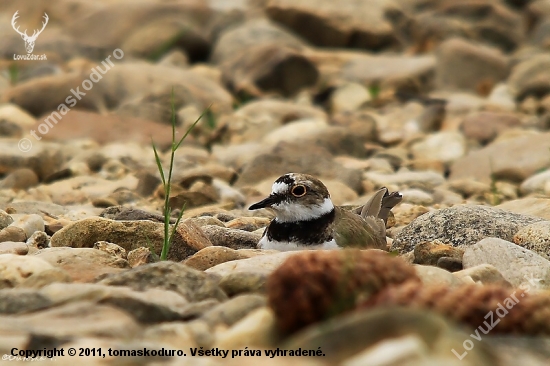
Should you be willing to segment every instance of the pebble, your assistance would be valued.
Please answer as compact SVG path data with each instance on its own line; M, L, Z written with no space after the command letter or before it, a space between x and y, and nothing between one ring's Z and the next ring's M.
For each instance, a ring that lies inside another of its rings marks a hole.
M454 161L466 154L466 141L463 135L457 132L441 132L439 133L431 134L423 140L411 146L411 150L415 159L423 160L436 160L445 163L449 163Z
M192 256L183 261L182 263L193 268L200 270L205 270L219 264L234 260L245 259L250 257L238 250L220 246L210 246L212 247L207 247L199 251Z
M164 229L163 224L149 221L117 221L100 218L90 218L78 221L65 227L54 234L51 240L51 247L92 248L97 241L105 241L116 244L127 251L151 245L156 253L161 253L164 240ZM178 226L169 254L169 260L183 260L197 251L212 244L201 228L190 221L182 220Z
M39 215L35 214L25 215L19 215L15 214L17 215L13 215L15 221L10 225L22 228L28 238L32 236L35 232L39 231L43 232L45 230L45 226L43 218Z
M167 322L149 326L143 333L143 338L160 342L174 348L178 348L197 347L198 345L194 339L194 335L188 323L180 321L175 321L171 322Z
M203 314L200 319L208 323L210 327L215 327L221 324L231 326L239 321L252 311L267 304L267 300L265 296L253 294L246 294L234 297L214 307Z
M14 314L38 311L49 307L53 304L47 297L33 290L27 289L2 289L0 292L0 317L5 314Z
M434 203L434 199L431 194L420 189L405 189L399 191L403 196L403 202L416 205L423 205L427 206Z
M438 186L442 185L445 182L445 178L440 174L433 172L398 172L394 174L382 174L374 172L368 172L364 174L366 178L373 182L377 186L395 186L431 190Z
M116 244L107 242L108 241L99 241L95 243L94 242L93 249L97 249L107 253L115 257L126 260L127 258L127 254L125 249L121 247Z
M522 123L519 117L511 113L503 113L482 111L484 112L473 113L465 118L464 119L461 124L461 129L464 133L465 137L475 140L483 144L485 144L495 139L504 130L519 126Z
M225 228L215 225L208 225L201 227L204 233L213 246L225 246L232 249L243 249L256 248L257 245L262 235L258 233L235 229Z
M267 307L263 306L255 309L250 312L231 327L225 331L217 334L215 346L225 349L240 349L247 347L267 348L276 345L278 337L278 332L276 328L274 313Z
M543 221L531 224L521 229L514 235L513 240L514 243L532 251L540 255L545 258L550 260L550 221Z
M550 146L550 133L536 132L534 133L529 133L498 140L483 148L475 151L455 161L451 168L449 179L450 181L467 178L486 183L491 183L492 180L497 179L515 182L521 182L543 169L547 168L550 163L550 157L548 153Z
M1 230L7 227L11 224L12 224L14 220L13 219L9 214L4 211L0 210L0 230Z
M267 218L247 217L239 218L230 221L225 224L226 227L232 229L237 229L252 232L261 228L268 226L271 220Z
M43 272L54 268L50 263L38 257L32 256L24 256L13 254L2 254L0 257L0 277L3 279L0 283L0 289L17 287L20 284L26 280Z
M35 231L27 241L27 245L34 250L38 250L43 249L50 246L49 245L50 241L50 237L45 232L41 231Z
M210 268L205 271L207 273L216 274L222 277L232 274L234 275L240 272L256 272L268 275L272 272L290 256L302 251L294 251L292 252L282 252L275 254L263 255L245 259L231 261L219 264Z
M482 45L460 38L452 38L443 42L437 51L438 59L436 70L436 83L441 88L450 88L466 90L476 90L483 81L489 82L493 84L505 80L509 73L508 61L504 54L499 50L495 48Z
M392 352L388 352L388 338L386 333L374 332L370 331L383 326L392 336L389 344L404 346L399 340L406 336L413 337L420 339L424 346L412 354L418 353L423 355L420 362L424 363L431 358L451 364L456 363L456 358L448 349L462 350L462 344L465 339L465 334L453 328L453 326L435 313L406 308L397 309L375 309L367 311L352 312L340 317L312 326L308 329L295 335L287 340L286 344L289 349L316 349L321 348L332 363L358 362L368 355L367 361L379 360L378 365L387 365L386 361L399 361L402 357L411 356L411 347L399 348L391 347ZM486 346L474 348L468 355L472 358L463 359L469 365L485 364L489 354ZM439 337L427 337L426 334L439 334ZM386 352L380 354L379 347L385 347Z
M415 265L415 269L416 273L419 277L425 286L438 285L442 285L446 287L455 287L459 286L463 283L457 279L452 273L446 270L433 266Z
M0 188L5 189L11 189L18 190L22 189L24 190L34 186L38 185L39 181L37 174L33 170L26 168L21 168L13 171L0 182Z
M482 240L465 250L463 261L464 268L466 269L484 264L489 264L495 267L502 275L502 276L516 288L522 285L530 289L550 289L550 261L533 252L508 241L502 239L489 237Z
M25 232L22 228L15 226L8 226L0 231L0 243L8 241L15 242L25 242L27 238L27 236Z
M418 217L401 231L395 238L392 245L392 250L399 250L400 254L414 249L416 245L422 242L438 240L443 243L449 244L455 247L469 247L486 237L496 237L506 240L511 240L516 232L523 227L542 220L531 216L518 214L486 206L466 205L459 205L434 211ZM462 225L455 225L459 221Z
M464 251L462 249L453 247L453 246L444 244L439 241L435 241L431 242L423 242L416 245L413 252L414 256L414 264L431 265L437 265L439 259L446 257L449 257L457 259L461 262Z
M55 307L42 311L21 315L17 317L0 315L0 331L5 331L9 329L23 329L32 334L41 334L57 341L63 341L71 337L91 337L116 338L123 339L129 334L137 333L142 329L135 320L125 312L111 306L98 304L91 302L81 301Z
M131 268L133 268L144 264L157 262L156 256L151 252L149 248L144 247L140 247L128 252L127 257L128 262Z
M372 98L368 90L362 85L358 83L345 83L334 91L331 101L332 111L334 113L351 111L355 111L365 104L371 101Z
M467 277L471 278L474 282L484 284L484 285L493 284L500 285L512 288L512 285L504 277L496 267L490 264L482 264L475 266L452 273L456 278L463 279Z
M223 277L220 281L220 286L224 291L224 292L230 296L246 293L265 293L266 289L267 275L264 273L256 271L252 271L248 272L240 271L241 272L231 273Z
M218 281L216 277L181 264L172 262L161 262L142 265L127 271L116 273L106 277L97 283L112 286L126 286L138 291L142 291L153 288L170 290L179 294L189 301L199 301L211 298L222 300L228 298L225 294L218 286Z
M62 269L71 277L74 282L90 282L94 281L96 277L109 273L115 273L123 270L129 268L128 262L110 253L90 248L81 248L58 247L54 248L45 248L36 253L35 257L45 261L55 267Z
M545 193L546 186L550 180L550 170L544 171L534 175L523 181L520 187L520 192L524 195L528 195L534 193Z
M142 291L133 291L126 287L107 286L96 284L62 284L58 283L44 287L40 290L40 294L44 295L53 305L64 304L68 304L83 301L95 301L101 304L108 305L118 308L133 316L139 323L155 323L159 322L180 320L184 318L185 314L184 309L189 304L185 298L173 291L158 289L149 289Z
M29 251L29 249L25 243L20 242L6 241L2 241L4 242L0 242L0 255L3 254L7 254L26 255Z
M538 217L546 220L550 220L550 205L549 207L550 199L548 198L541 198L528 197L509 201L499 204L496 208L520 214Z

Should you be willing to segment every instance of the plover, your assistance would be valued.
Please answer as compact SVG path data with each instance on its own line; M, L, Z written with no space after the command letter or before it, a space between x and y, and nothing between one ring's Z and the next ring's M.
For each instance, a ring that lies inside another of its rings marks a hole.
M308 174L289 173L278 178L273 184L271 194L263 200L250 206L250 210L265 208L272 209L276 215L265 230L261 239L258 244L259 249L274 249L283 251L307 249L335 249L349 247L387 249L385 224L390 210L403 199L398 192L389 193L387 188L380 188L365 205L353 211L347 210L333 205L327 187L318 179Z

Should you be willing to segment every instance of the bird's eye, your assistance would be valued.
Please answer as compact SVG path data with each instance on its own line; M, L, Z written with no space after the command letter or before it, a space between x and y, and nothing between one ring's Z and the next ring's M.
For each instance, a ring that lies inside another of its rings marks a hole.
M292 195L296 197L301 197L305 195L306 193L306 187L303 185L297 185L293 187L291 191Z

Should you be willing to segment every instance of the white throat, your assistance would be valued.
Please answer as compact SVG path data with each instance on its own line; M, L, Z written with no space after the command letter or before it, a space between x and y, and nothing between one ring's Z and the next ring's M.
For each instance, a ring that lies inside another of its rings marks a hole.
M328 196L321 204L306 206L300 204L284 201L272 206L276 213L276 217L275 220L279 222L288 222L307 221L315 219L330 212L335 208L330 198Z

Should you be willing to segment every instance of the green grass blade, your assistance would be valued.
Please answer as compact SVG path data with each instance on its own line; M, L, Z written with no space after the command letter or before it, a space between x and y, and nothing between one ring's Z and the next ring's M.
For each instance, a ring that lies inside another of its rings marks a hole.
M170 241L171 243L172 239L174 236L178 226L181 220L185 210L185 202L182 207L175 223L172 229L171 235L170 237L171 239Z
M195 127L202 118L209 112L212 105L211 103L201 114L190 127L189 127L184 135L179 141L176 146L176 150L178 148L188 135Z
M157 255L153 245L151 241L146 232L145 231L145 236L147 245L152 255L154 260L157 261L159 260L159 256Z
M166 182L164 172L160 158L155 144L153 140L152 141L152 145L155 157L156 164L160 174L163 185L166 185Z

